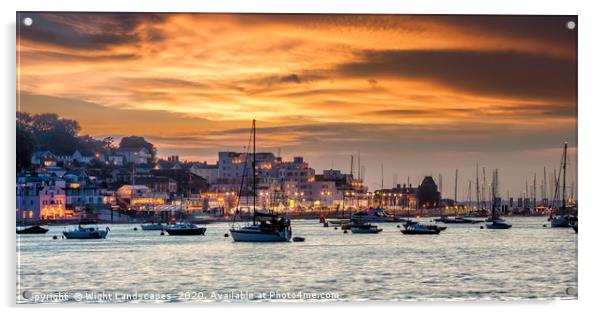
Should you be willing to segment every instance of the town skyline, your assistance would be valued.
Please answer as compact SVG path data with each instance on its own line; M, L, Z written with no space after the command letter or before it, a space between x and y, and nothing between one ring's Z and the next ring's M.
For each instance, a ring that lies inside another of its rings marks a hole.
M218 151L244 151L251 119L258 119L258 151L279 152L288 160L301 155L317 170L336 169L349 172L351 155L361 155L369 188L380 188L382 162L385 187L391 187L396 173L399 183L418 183L424 175L443 176L443 196L453 195L454 171L459 168L458 197L465 197L469 179L474 179L477 160L489 175L494 168L499 168L501 187L517 196L536 171L541 178L544 165L549 172L558 167L563 143L569 141L570 163L576 181L577 143L576 54L577 30L566 30L566 22L577 18L570 16L467 16L215 14L106 14L32 13L33 26L20 26L18 41L19 79L18 110L33 113L54 112L82 123L82 133L96 137L141 135L157 146L159 157L178 155L184 159L213 162Z

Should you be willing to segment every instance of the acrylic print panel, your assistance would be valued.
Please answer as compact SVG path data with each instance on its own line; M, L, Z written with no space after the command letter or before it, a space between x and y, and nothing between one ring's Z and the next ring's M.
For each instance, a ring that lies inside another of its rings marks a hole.
M376 15L314 14L219 14L18 12L17 17L17 131L16 224L18 261L16 299L18 303L254 302L577 299L577 16Z

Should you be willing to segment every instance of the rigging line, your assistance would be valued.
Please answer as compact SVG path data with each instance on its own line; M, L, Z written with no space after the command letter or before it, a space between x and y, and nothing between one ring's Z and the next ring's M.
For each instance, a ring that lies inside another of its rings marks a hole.
M241 197L247 170L248 159L249 155L250 144L251 144L252 133L251 131L249 138L248 143L246 148L245 159L242 175L241 184L239 190L237 202L235 210L235 214L233 217L233 224L239 212L240 201Z

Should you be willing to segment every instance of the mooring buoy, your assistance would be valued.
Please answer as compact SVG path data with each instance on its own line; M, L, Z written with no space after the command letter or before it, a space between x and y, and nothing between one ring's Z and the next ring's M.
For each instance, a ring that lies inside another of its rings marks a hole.
M164 231L161 231L160 235L162 236L166 233Z
M343 231L345 235L346 234L349 232L346 230Z
M334 230L338 230L338 227L334 227Z
M58 237L56 235L51 238L54 240L56 240Z
M293 240L293 242L304 242L305 240L305 238L303 237L294 237Z
M139 229L136 227L134 227L133 230L136 231Z
M480 229L484 229L484 227L482 226L480 226Z
M226 233L224 235L225 238L229 237L229 235L230 234Z

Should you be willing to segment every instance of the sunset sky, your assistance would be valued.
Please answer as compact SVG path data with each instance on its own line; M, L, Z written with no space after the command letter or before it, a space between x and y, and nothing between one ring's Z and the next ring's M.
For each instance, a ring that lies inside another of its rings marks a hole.
M18 14L18 110L33 113L51 112L80 121L83 133L98 137L140 135L155 143L160 157L178 153L182 159L215 162L218 150L244 151L252 118L258 119L258 150L277 152L279 147L285 160L301 154L318 172L333 167L349 172L351 155L360 155L370 190L381 188L380 165L384 164L384 186L391 186L395 178L404 184L408 176L415 186L425 175L443 174L444 196L453 197L453 169L459 168L459 198L466 198L469 179L474 181L476 161L486 168L489 179L493 168L498 168L502 195L516 196L524 192L526 179L532 185L534 172L541 180L544 166L551 170L559 167L562 143L569 141L571 180L576 183L577 142L577 30L568 30L565 23L578 20L575 16L454 16L249 14L166 14L22 13ZM26 16L34 20L28 28L19 22Z

